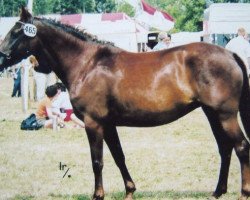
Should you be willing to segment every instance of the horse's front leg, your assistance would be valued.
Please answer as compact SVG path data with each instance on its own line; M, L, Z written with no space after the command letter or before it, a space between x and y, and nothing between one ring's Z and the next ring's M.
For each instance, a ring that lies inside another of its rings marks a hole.
M102 177L103 161L103 127L97 122L87 115L85 118L85 127L87 134L90 146L92 165L95 178L95 189L93 197L93 200L103 200L104 198L104 193Z

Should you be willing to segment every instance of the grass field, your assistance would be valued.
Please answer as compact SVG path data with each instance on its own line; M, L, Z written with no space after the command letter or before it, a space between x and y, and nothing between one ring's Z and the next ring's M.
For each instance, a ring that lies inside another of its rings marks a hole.
M83 200L91 199L94 186L94 181L90 159L89 147L85 131L77 129L68 130L62 129L57 132L51 130L25 131L20 131L20 122L32 112L34 112L36 104L31 102L28 113L22 113L20 98L10 98L13 83L11 79L0 78L0 199L31 200L42 200L46 199L59 200ZM206 119L201 110L197 109L188 115L173 123L155 128L132 128L122 127L118 128L120 138L126 158L126 162L131 175L137 187L134 198L139 200L192 199L209 199L217 183L220 161L216 143ZM104 187L107 200L121 200L124 195L124 188L123 181L106 145L104 151L104 167L103 171ZM220 199L226 200L235 199L240 196L240 170L238 161L234 152L230 169L228 193ZM66 176L62 178L67 169L60 170L59 166L60 162L70 168Z

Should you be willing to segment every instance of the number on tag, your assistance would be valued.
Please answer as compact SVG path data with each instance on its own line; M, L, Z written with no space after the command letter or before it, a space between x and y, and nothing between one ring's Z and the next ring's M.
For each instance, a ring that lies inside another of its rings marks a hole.
M35 25L31 24L25 24L24 27L24 34L30 37L35 37L37 32L37 29Z

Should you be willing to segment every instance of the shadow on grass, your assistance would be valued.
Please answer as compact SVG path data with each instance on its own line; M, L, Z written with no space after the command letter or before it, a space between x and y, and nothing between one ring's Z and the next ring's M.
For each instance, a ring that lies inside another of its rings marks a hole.
M211 196L211 192L193 191L155 191L153 192L148 191L144 192L135 192L134 197L135 200L152 199L187 199L185 198L192 199L209 199ZM56 199L56 200L60 199L65 200L63 199L70 200L90 200L92 196L92 195L85 194L69 195L64 195L50 194L48 198L49 199ZM108 193L105 195L105 199L118 200L123 200L126 193L122 192L115 192L113 193ZM37 198L33 196L21 196L19 195L15 197L11 200L33 200Z

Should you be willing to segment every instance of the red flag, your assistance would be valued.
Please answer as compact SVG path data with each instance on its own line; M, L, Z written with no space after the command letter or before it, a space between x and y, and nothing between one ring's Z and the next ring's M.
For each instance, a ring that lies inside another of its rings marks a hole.
M167 13L163 11L158 10L145 2L144 0L141 0L142 6L144 11L151 15L154 15L156 11L160 12L164 17L166 19L172 21L174 21L173 17Z
M160 30L167 31L173 28L174 24L174 20L172 16L165 12L159 10L146 3L144 0L141 0L141 10L137 15L136 19L149 26L152 27L156 28Z

